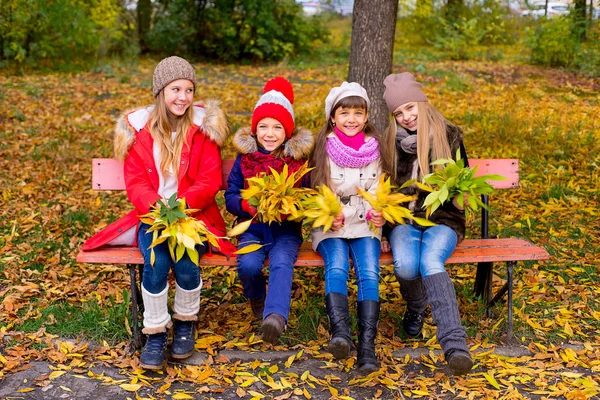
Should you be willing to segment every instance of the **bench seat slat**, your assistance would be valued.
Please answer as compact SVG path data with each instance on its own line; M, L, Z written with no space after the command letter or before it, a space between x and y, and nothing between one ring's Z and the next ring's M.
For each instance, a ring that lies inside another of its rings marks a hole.
M524 239L510 238L500 239L466 239L460 244L447 262L448 264L459 263L468 263L510 261L533 260L544 260L549 258L548 253L542 248L536 246ZM77 262L86 263L129 264L143 264L143 259L137 247L104 247L94 251L80 252L77 257ZM323 266L323 261L321 256L310 248L310 243L304 243L299 253L295 266ZM236 265L235 257L228 258L220 254L204 255L200 261L201 265L227 265L232 266ZM390 252L381 255L380 264L384 265L394 263Z

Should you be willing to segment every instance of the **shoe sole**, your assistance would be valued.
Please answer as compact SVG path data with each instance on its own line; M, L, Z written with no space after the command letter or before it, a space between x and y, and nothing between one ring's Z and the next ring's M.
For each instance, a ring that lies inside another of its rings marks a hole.
M190 352L183 354L175 354L171 353L171 357L175 359L185 359L190 357L194 352L194 350L191 350Z
M379 367L375 364L367 363L357 369L357 373L360 375L368 375L379 370Z
M163 364L159 365L152 365L141 363L140 362L140 367L147 370L160 370L164 369L164 367L165 363L163 361Z
M271 344L276 344L282 332L276 326L269 324L263 324L262 328L263 330L262 339L267 342Z
M467 374L471 371L474 364L472 359L468 355L464 354L455 354L449 359L448 364L454 375L458 376Z
M328 351L333 355L335 359L344 359L348 358L350 353L351 347L349 343L345 340L341 338L333 338L329 343L328 347Z

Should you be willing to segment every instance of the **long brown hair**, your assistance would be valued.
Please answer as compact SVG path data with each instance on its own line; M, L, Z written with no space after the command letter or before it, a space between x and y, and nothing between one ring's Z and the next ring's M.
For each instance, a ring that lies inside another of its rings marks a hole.
M160 168L164 176L171 166L175 178L178 176L179 163L183 146L184 144L189 147L189 143L187 143L187 132L193 123L194 113L193 104L189 106L185 113L181 116L177 118L177 123L175 140L172 142L172 136L173 128L169 119L169 113L164 98L164 89L158 93L155 107L150 114L149 119L149 130L154 140L159 146L162 158Z
M330 181L329 158L326 149L327 136L334 130L334 126L331 120L331 116L335 115L336 110L341 107L356 109L361 109L368 113L368 109L366 101L361 96L350 96L342 99L333 107L328 117L326 122L316 136L314 149L309 164L313 169L310 176L311 184L312 188L324 184L330 186ZM363 129L365 135L376 139L379 145L380 159L380 164L383 171L390 173L391 167L389 146L384 146L383 137L373 124L368 120Z
M417 102L418 119L417 126L417 154L420 172L419 173L419 179L431 172L430 162L443 158L453 158L447 136L447 127L448 123L444 116L428 102ZM385 131L385 140L386 146L390 151L390 160L394 167L391 173L394 182L396 182L397 174L396 164L398 160L396 145L396 139L397 123L395 118L392 113L390 122Z

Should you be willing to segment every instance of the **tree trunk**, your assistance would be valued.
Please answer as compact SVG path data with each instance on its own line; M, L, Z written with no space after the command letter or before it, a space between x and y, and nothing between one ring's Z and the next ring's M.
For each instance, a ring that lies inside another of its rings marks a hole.
M388 111L383 98L384 87L383 81L392 71L393 51L398 1L394 0L355 0L354 4L348 81L360 83L367 91L371 104L369 112L369 119L379 131L385 129L388 121Z
M582 41L586 39L586 30L587 26L586 17L586 0L574 0L574 9L576 25L578 30L577 34L580 40Z
M152 5L151 0L138 0L137 7L138 33L138 40L141 54L145 54L149 52L149 49L147 41L147 35L150 29L152 14Z
M464 5L464 0L448 0L444 10L445 17L447 21L454 22L458 21L462 12Z

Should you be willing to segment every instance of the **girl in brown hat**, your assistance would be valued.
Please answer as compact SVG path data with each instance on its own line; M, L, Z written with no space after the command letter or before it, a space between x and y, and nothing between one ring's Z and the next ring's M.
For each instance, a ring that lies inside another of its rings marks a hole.
M115 158L124 161L124 178L128 197L135 209L86 242L83 249L91 249L107 244L137 244L144 258L141 290L145 309L142 332L148 336L140 358L141 367L148 369L161 369L164 363L169 329L174 326L171 354L174 359L188 358L194 351L196 322L199 311L202 281L199 268L186 254L177 262L173 262L166 241L154 247L155 259L152 266L149 248L152 242L152 232L147 232L150 226L139 221L139 216L147 214L152 206L176 193L178 198L185 198L188 207L200 210L193 216L205 223L209 231L221 237L225 236L226 227L214 198L222 183L220 147L230 133L230 126L224 114L218 107L216 102L193 103L196 87L196 77L192 65L182 58L174 56L163 59L155 68L153 78L153 93L156 100L155 105L127 112L118 120L114 140ZM168 276L172 268L175 276L175 289L173 323L168 310ZM224 253L233 247L222 239L219 246ZM207 244L195 246L200 257L207 251Z
M395 274L400 284L400 290L407 303L407 309L403 322L403 327L409 336L419 336L423 323L423 315L428 302L431 306L432 315L437 327L437 339L443 349L446 360L455 375L467 374L474 365L466 341L466 330L461 324L454 286L443 265L465 235L465 214L454 200L440 208L428 217L438 225L430 227L422 227L407 219L406 224L395 226L388 238L393 253ZM385 88L384 97L392 117L387 133L389 148L396 148L394 163L396 167L392 174L396 184L400 185L411 179L420 179L431 171L431 162L443 158L455 158L458 149L463 159L467 160L462 138L462 130L448 122L430 103L411 73L390 74L384 81ZM418 199L408 205L414 216L424 218L426 213L422 206L427 193L414 187L408 187L402 190L407 194L418 193Z

